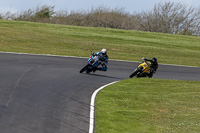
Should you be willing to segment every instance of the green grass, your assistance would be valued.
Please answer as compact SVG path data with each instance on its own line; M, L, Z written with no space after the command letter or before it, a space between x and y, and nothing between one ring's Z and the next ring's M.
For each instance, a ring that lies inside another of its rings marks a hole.
M195 66L200 66L200 37L190 36L185 36L168 34L147 32L133 31L122 30L103 28L84 27L72 26L59 25L24 22L14 21L0 20L0 51L11 52L20 52L38 54L44 54L63 55L88 57L93 49L95 52L99 51L103 48L107 48L110 59L116 59L134 61L141 61L142 57L150 58L154 56L158 58L159 63L168 64L173 64Z
M200 132L200 82L196 81L187 81L165 80L158 79L140 78L135 78L131 79L125 80L112 85L105 88L98 93L95 104L96 109L95 114L96 121L95 130L96 133L160 133L196 133Z

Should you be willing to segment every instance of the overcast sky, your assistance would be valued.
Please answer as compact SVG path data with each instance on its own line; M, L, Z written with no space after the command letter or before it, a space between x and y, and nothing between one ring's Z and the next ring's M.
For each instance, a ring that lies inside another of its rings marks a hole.
M101 6L103 6L111 8L111 9L116 8L124 8L124 10L130 13L138 12L143 11L151 10L156 3L161 2L169 1L174 2L178 2L186 4L190 6L196 7L196 8L200 7L200 0L0 0L0 12L5 12L9 11L14 12L19 12L24 11L30 9L35 9L38 5L42 6L41 5L55 6L55 10L57 11L64 10L70 11L75 10L90 10L91 8L95 8Z

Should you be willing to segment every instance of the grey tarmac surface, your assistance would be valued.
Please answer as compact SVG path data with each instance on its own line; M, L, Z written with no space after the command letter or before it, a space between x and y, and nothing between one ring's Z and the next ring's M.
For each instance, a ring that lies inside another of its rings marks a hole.
M79 58L48 56L1 53L0 54L0 133L88 133L89 129L89 123L90 101L93 92L100 87L111 82L120 80L127 79L129 76L139 63L115 61L109 61L107 73L98 71L96 73L86 74L80 74L79 71L85 64L87 60L86 58ZM200 68L196 67L187 67L164 65L159 65L157 72L153 78L168 79L193 80L200 81Z

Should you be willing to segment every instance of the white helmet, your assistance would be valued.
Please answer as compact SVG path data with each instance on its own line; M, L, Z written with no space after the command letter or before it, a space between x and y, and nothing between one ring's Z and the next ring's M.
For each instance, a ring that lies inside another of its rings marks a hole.
M107 51L106 49L102 49L101 52L103 55L106 55Z

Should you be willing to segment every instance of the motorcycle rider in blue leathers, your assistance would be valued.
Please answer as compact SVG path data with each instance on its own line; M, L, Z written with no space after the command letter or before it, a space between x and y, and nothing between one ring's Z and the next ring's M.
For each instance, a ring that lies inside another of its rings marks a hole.
M101 67L97 67L95 71L94 69L93 72L95 72L97 70L103 71L107 71L108 58L107 51L106 49L103 49L99 52L95 53L92 51L91 55L94 56L100 56L101 58L100 57L101 63Z

